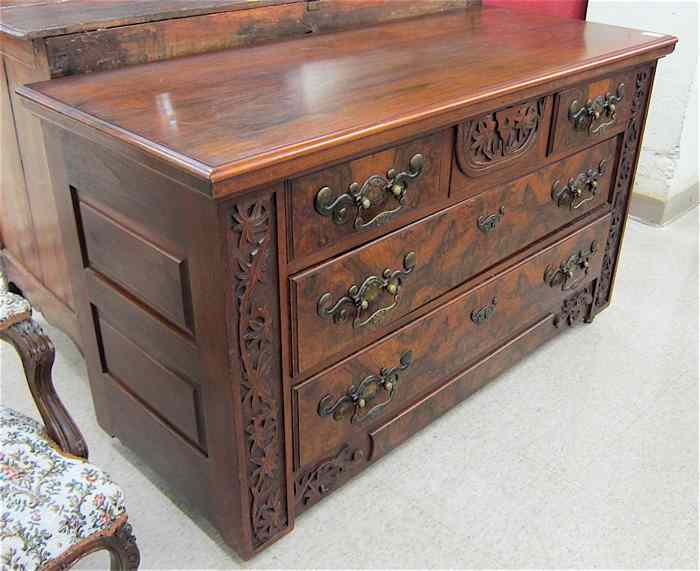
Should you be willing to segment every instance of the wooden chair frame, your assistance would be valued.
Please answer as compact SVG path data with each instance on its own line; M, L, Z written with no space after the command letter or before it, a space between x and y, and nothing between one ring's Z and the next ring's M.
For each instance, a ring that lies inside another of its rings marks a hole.
M15 348L21 359L30 391L44 423L48 435L58 446L62 452L88 460L88 449L84 439L77 426L58 397L52 381L52 369L55 358L55 347L40 325L31 316L0 331L0 339L6 341ZM82 558L97 551L106 550L110 553L112 570L132 571L138 569L140 561L140 553L133 534L131 525L127 523L128 517L125 513L107 530L98 532L69 548L65 553L51 561L44 569L52 571L69 568ZM0 275L0 294L2 290L3 276Z

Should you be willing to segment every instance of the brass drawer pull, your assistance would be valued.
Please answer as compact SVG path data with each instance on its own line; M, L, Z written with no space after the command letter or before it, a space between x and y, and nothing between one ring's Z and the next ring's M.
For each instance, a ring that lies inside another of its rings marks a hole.
M617 105L623 101L625 89L624 83L620 83L617 88L616 94L607 93L599 96L592 100L588 100L585 105L581 105L579 101L575 100L571 103L568 114L569 119L573 124L574 128L579 131L587 130L589 135L594 135L614 123L616 118Z
M479 325L490 319L496 312L497 299L498 298L494 297L491 302L487 305L477 310L472 311L471 316L471 320L477 325Z
M334 421L342 421L351 414L350 422L354 424L364 421L378 413L391 402L397 391L401 372L409 368L412 363L412 351L407 351L401 354L399 366L391 368L382 368L378 375L370 375L364 378L359 384L351 386L344 395L336 399L330 393L323 396L319 402L318 409L319 416L323 417L332 416ZM381 388L386 398L373 406L370 406L380 392Z
M588 251L581 250L562 261L558 267L548 266L545 270L544 277L544 281L549 287L556 288L560 287L562 291L577 289L588 275L590 270L590 259L597 251L597 242L593 241L590 246Z
M590 168L574 177L570 179L566 185L562 187L559 186L561 181L557 180L553 183L551 197L558 207L568 207L570 211L577 209L586 203L594 199L598 192L598 180L605 172L606 164L606 160L601 160L597 169Z
M477 220L477 225L479 229L486 234L493 232L501 221L505 214L505 209L502 205L498 212L488 215L480 216Z
M321 317L332 317L335 324L346 321L352 316L354 328L359 328L377 321L385 314L391 311L398 305L404 278L414 271L416 264L416 253L412 251L404 255L403 270L397 270L385 269L381 277L375 276L369 276L359 286L355 284L351 285L344 297L333 303L331 293L324 293L319 299L317 305L317 314ZM382 293L388 294L392 300L388 306L380 307L368 316L365 315L370 309L371 302L380 297Z
M349 187L348 192L342 194L333 199L333 190L326 185L318 191L315 197L315 208L317 213L325 217L332 217L333 222L338 225L344 224L348 221L350 208L355 210L354 229L361 230L376 227L388 220L401 211L405 203L409 181L416 179L422 174L425 161L422 154L414 154L409 161L409 170L400 172L395 169L391 169L387 172L386 177L379 175L372 175L361 185L354 181ZM381 211L368 220L364 218L365 213L372 209L382 208L390 201L397 203L394 207Z

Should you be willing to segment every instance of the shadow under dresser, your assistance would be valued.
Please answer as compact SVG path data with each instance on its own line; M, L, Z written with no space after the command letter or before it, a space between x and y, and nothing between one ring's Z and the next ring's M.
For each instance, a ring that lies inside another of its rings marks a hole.
M676 38L607 26L475 7L464 11L184 58L20 87L18 92L29 109L41 117L97 415L102 427L133 449L216 524L227 542L244 558L252 556L292 529L295 517L536 348L573 325L589 321L609 303L657 59L673 51Z

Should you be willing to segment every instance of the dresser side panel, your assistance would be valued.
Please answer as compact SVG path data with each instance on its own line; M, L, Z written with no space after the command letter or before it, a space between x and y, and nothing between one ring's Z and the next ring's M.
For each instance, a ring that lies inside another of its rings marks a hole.
M218 211L215 202L167 179L159 179L155 173L45 121L44 127L57 204L78 304L78 313L97 418L107 432L118 437L218 527L228 542L242 553L237 517L241 513L237 458L233 436L236 432L229 377L220 373L227 368L223 248L218 246ZM160 309L155 289L144 289L148 276L133 279L133 268L160 273L161 265L137 263L131 258L146 253L170 267L169 288L178 288L191 326L187 328ZM103 237L99 224L92 224L91 232L86 234L82 212L97 211L111 229ZM109 239L103 246L99 265L92 265L90 255L91 241ZM158 371L158 392L143 373ZM131 358L134 366L114 360ZM110 258L109 251L128 249ZM114 330L104 337L105 323Z

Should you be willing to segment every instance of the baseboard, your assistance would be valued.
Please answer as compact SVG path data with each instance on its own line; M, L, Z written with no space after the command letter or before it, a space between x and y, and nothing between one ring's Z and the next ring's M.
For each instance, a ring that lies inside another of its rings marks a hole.
M694 184L681 193L677 194L668 201L666 201L658 197L637 193L632 194L630 205L630 216L644 223L656 226L664 226L672 222L687 212L698 206L700 193L699 186L699 182Z

